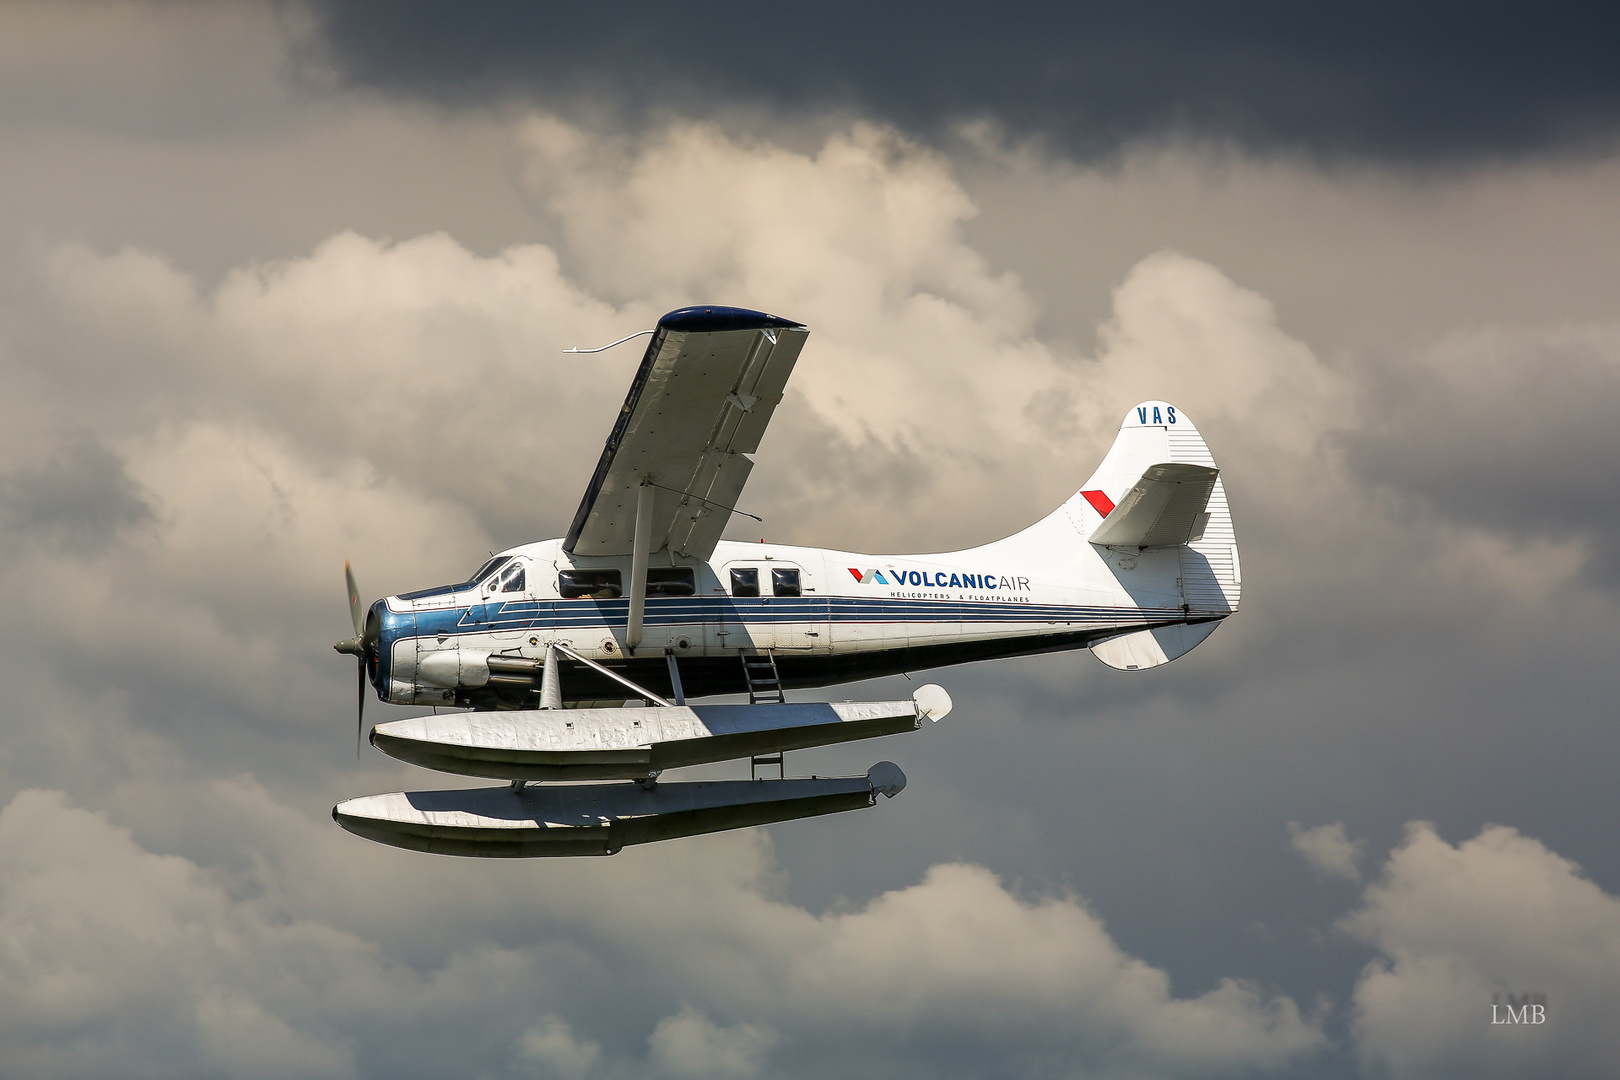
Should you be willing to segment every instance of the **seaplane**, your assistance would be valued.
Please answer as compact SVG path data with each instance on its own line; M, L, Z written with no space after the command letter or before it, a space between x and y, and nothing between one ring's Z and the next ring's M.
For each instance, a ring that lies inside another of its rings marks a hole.
M362 603L352 571L345 569L354 635L334 648L357 658L360 732L368 686L386 703L425 708L423 715L377 724L369 743L397 759L442 772L500 781L496 786L365 796L337 804L333 818L351 833L395 847L448 855L494 857L612 855L626 846L870 807L901 792L907 779L893 762L880 761L860 777L787 776L785 752L914 731L951 711L950 694L933 683L898 701L790 701L786 692L1009 657L1087 649L1112 669L1154 669L1192 650L1238 609L1242 571L1220 470L1191 418L1164 400L1129 407L1115 442L1091 477L1060 507L1021 531L975 548L931 554L885 554L724 540L766 429L808 337L804 323L742 308L703 306L670 311L654 327L592 352L651 336L567 535L498 552L464 580ZM749 780L664 779L665 771L748 759Z

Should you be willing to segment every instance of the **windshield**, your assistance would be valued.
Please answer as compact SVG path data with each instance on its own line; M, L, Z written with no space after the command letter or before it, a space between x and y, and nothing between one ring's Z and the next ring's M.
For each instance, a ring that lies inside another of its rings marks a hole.
M468 581L462 588L473 586L482 582L512 558L508 555L500 555L489 559Z
M498 570L502 566L511 560L512 556L500 555L489 559L468 581L455 584L435 586L431 588L399 594L399 599L406 600L422 599L467 590L476 586Z

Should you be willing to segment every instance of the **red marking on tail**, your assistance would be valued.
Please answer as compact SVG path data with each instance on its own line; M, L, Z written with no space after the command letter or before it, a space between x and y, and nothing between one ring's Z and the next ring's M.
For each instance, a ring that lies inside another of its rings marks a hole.
M1103 491L1098 490L1082 491L1082 495L1093 508L1102 516L1106 518L1116 506Z

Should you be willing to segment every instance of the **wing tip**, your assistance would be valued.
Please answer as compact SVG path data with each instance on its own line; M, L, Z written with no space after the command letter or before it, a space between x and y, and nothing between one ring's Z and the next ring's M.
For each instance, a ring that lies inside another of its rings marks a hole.
M715 332L737 330L787 329L803 329L804 324L763 312L743 308L712 305L699 305L678 309L665 314L658 322L658 328L691 333Z

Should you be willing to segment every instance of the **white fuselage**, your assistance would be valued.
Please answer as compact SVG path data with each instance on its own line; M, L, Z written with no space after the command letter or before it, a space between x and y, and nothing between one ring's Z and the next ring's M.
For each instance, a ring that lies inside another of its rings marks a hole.
M640 642L627 648L629 557L570 557L558 539L510 548L483 581L380 600L383 620L378 692L394 704L468 704L488 695L487 657L540 660L549 644L561 644L590 659L642 669L672 653L687 674L688 693L725 692L739 653L774 652L790 685L822 685L879 674L999 656L1088 646L1097 640L1145 628L1210 621L1227 613L1190 610L1183 597L1179 550L1113 551L1082 543L1042 544L1039 524L1019 536L975 549L941 554L873 555L795 546L721 542L708 562L673 558L665 551L652 559Z

